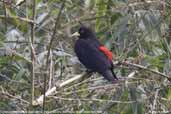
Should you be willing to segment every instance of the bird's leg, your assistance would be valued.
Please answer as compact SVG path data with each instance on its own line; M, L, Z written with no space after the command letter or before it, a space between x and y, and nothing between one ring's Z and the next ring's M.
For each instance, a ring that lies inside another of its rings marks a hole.
M120 77L119 77L111 82L113 83L111 84L116 84L117 83L126 81L126 78Z

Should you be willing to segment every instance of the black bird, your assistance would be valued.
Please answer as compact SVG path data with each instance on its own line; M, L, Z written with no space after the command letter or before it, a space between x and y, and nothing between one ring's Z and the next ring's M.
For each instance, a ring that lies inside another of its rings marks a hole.
M112 54L112 52L111 52L96 39L96 37L95 32L94 32L89 28L85 26L82 25L79 29L78 34L79 32L79 39L76 41L74 49L77 56L81 63L89 70L93 72L97 72L101 74L104 78L111 82L116 82L118 79L113 71Z

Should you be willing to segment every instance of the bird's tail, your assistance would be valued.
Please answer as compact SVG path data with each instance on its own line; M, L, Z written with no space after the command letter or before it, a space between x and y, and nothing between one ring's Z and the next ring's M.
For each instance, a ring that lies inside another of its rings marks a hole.
M111 62L111 71L113 75L114 78L118 80L117 76L116 75L113 70L114 68L113 62Z
M108 70L101 72L101 73L106 80L107 78L107 80L112 82L118 80L118 79L115 74L112 70Z

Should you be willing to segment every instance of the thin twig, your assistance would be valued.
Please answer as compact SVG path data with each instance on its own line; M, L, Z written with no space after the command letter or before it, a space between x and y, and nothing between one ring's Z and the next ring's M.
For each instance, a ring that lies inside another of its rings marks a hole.
M34 71L35 67L34 69L35 65L35 51L33 43L34 45L34 37L35 33L34 29L35 29L34 23L31 23L31 40L30 44L31 50L31 62L32 60L31 69L31 82L32 80L31 87L31 104L33 104L34 98L34 87L35 73ZM33 1L32 14L32 19L34 22L35 19L36 11L35 7L36 9L36 0Z

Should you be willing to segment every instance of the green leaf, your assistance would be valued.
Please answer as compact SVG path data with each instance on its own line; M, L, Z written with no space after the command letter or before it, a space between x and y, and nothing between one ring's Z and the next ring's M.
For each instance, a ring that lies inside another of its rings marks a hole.
M30 64L32 63L31 60L18 53L16 53L12 56L14 60L19 61L17 60L22 60Z
M169 88L167 95L167 99L171 100L171 88Z
M22 77L25 73L26 72L22 69L21 68L17 74L16 73L15 80L17 80L17 81L22 79Z

